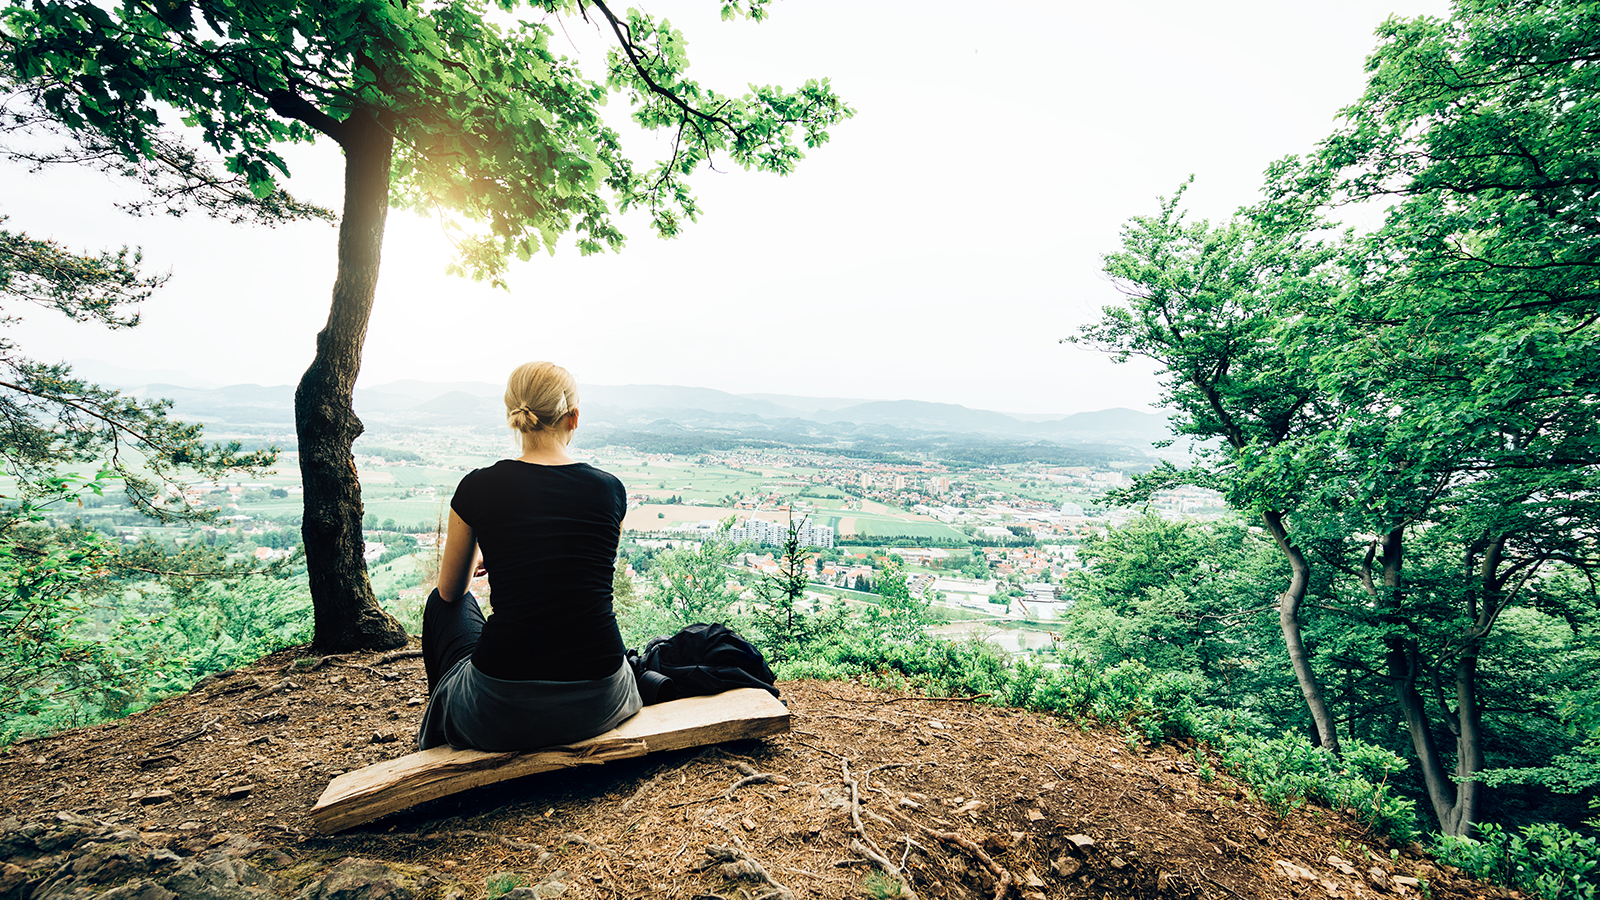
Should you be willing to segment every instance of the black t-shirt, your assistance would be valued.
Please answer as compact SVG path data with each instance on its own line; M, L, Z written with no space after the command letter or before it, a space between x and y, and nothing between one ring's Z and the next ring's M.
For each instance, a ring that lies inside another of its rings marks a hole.
M490 467L472 471L462 479L450 505L474 531L491 584L493 613L488 619L472 658L478 671L499 679L577 681L608 677L620 667L625 650L612 607L612 579L626 500L625 487L612 475L583 463L549 466L504 459Z

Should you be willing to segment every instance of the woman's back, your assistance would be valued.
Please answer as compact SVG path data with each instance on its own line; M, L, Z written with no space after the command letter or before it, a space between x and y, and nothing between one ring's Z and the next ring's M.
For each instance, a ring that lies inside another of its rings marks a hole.
M613 475L583 463L549 466L513 460L504 460L463 477L451 507L473 529L491 582L493 610L471 659L482 674L506 680L578 681L604 677L616 671L625 651L612 608L612 578L622 519L626 511L625 489Z

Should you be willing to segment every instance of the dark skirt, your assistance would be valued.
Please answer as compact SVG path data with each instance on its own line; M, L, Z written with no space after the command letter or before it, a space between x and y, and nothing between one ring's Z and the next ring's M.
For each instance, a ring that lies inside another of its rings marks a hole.
M477 672L469 657L444 676L430 700L418 736L419 750L448 743L453 748L492 751L514 751L573 743L610 730L640 710L643 706L631 667L625 661L612 677L583 682L502 680Z
M624 660L612 676L586 681L503 680L477 672L470 657L483 621L481 610L470 592L454 604L445 603L435 591L428 601L424 619L423 651L430 684L430 699L416 739L419 750L447 744L454 748L493 751L516 751L572 743L609 731L643 707L631 665Z

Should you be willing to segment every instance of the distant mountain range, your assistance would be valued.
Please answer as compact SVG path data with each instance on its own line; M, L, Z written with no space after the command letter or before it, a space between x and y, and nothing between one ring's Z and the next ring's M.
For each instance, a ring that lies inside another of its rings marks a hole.
M706 388L662 385L582 386L584 424L592 438L610 436L620 443L633 434L704 442L715 435L724 441L767 441L800 444L884 445L900 449L945 446L959 437L962 443L989 446L1047 443L1075 447L1098 456L1142 457L1152 452L1152 444L1172 438L1164 416L1120 408L1052 418L1013 415L951 404L911 400L859 400L771 394L737 394ZM293 430L293 386L209 385L176 372L141 373L80 364L84 374L138 396L171 398L177 415L236 431L262 430L277 433ZM481 382L430 382L407 380L355 390L355 408L373 435L413 428L457 427L496 431L503 427L502 386ZM181 376L168 381L140 379L140 374Z

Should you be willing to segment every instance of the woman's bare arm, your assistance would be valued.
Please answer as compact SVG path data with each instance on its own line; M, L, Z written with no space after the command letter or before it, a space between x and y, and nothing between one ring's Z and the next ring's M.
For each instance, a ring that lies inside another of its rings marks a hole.
M442 554L438 582L438 590L441 598L447 602L455 602L465 593L471 577L482 572L473 529L452 509L449 515L447 536Z

